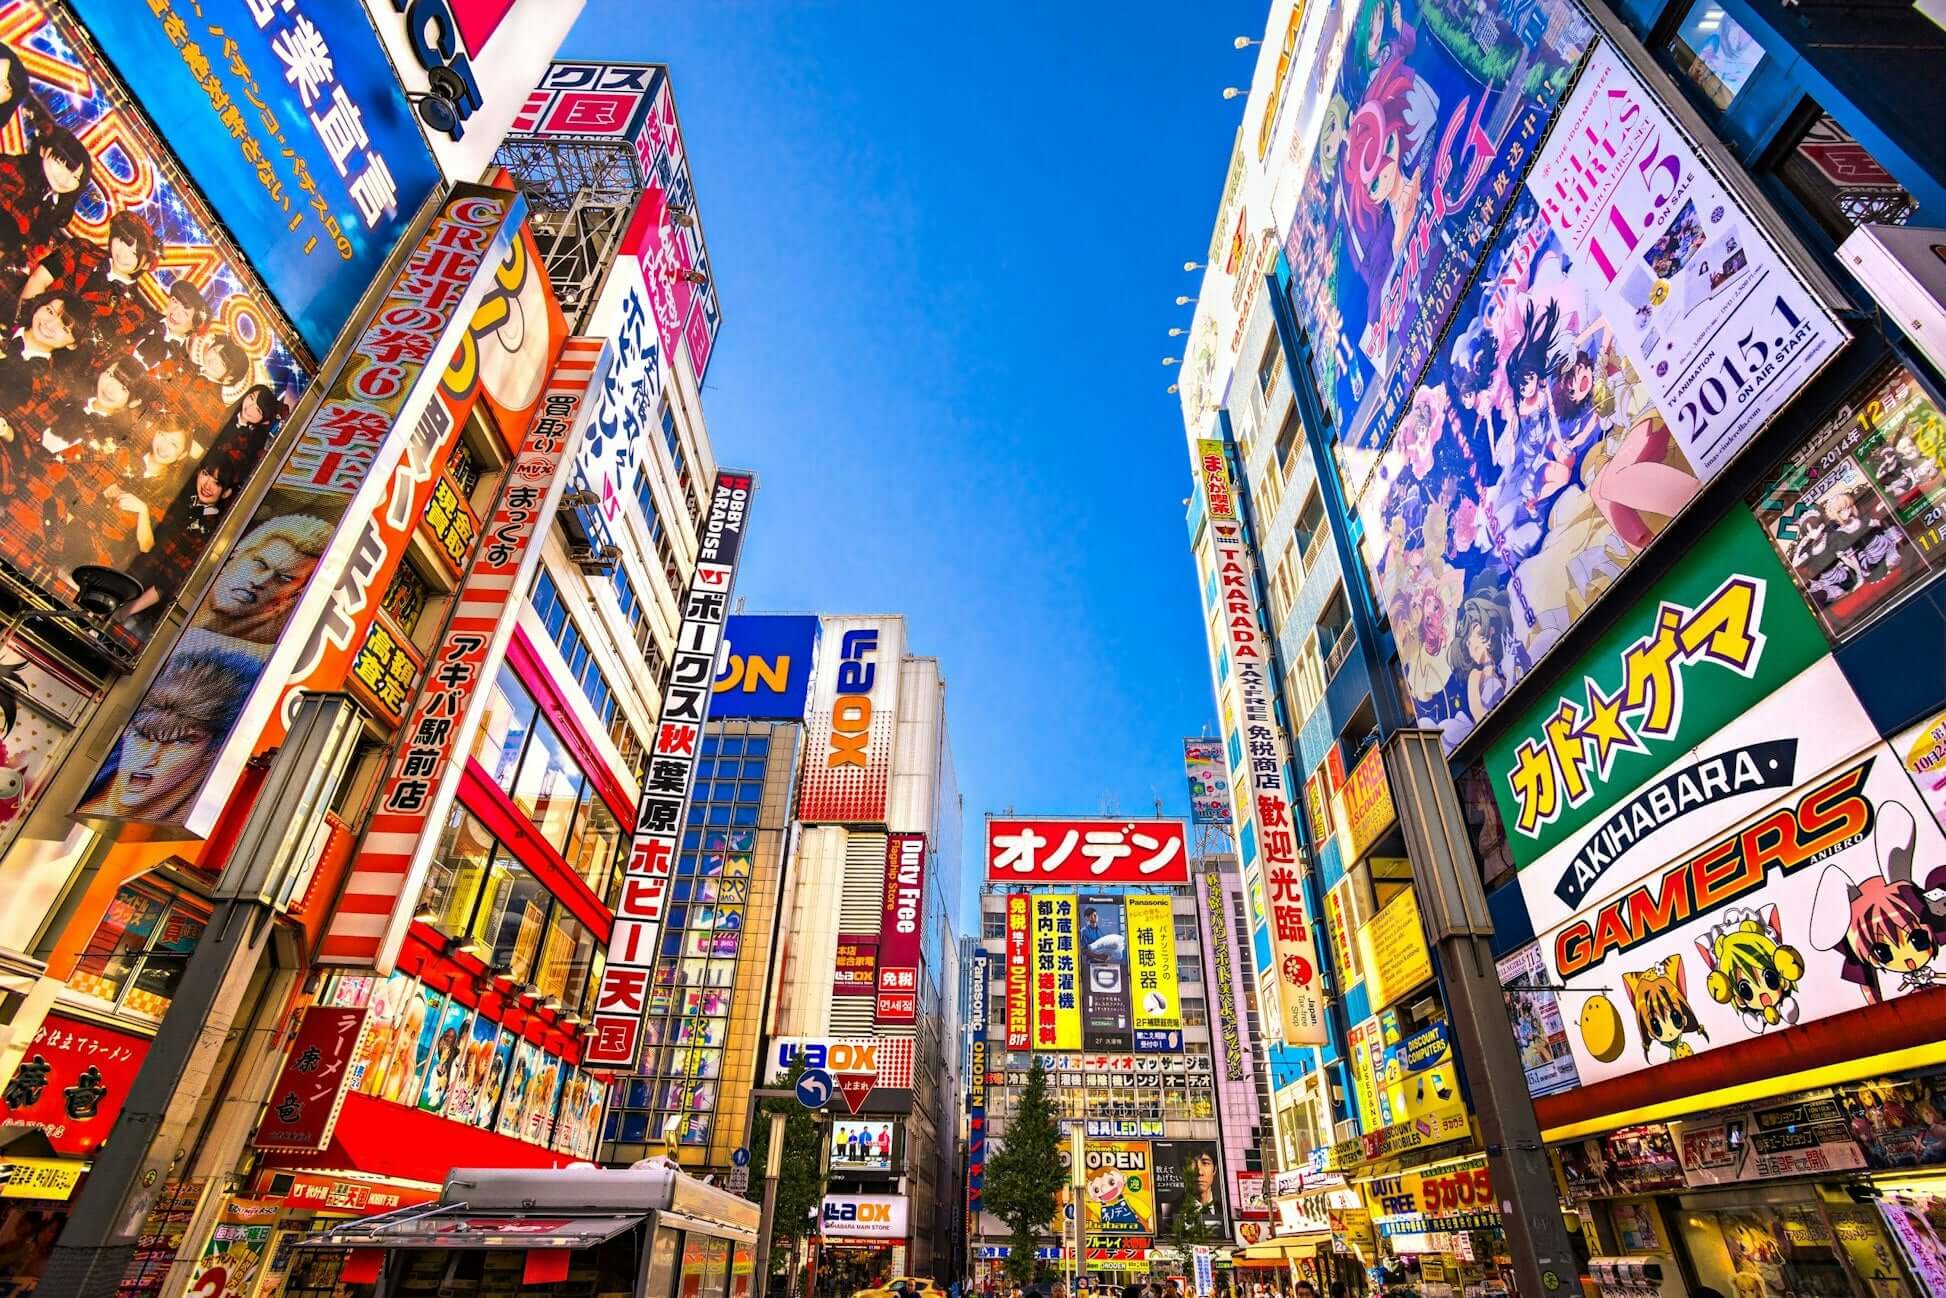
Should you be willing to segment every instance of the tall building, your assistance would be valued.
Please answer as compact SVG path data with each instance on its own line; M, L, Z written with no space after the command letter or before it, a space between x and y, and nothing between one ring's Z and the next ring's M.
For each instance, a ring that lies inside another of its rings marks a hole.
M1936 506L1946 491L1937 293L1912 277L1939 232L1915 228L1940 201L1946 154L1874 91L1938 54L1939 29L1902 5L1792 18L1775 4L1274 6L1222 194L1179 387L1197 485L1187 520L1210 637L1271 1066L1277 1229L1263 1246L1310 1274L1421 1285L1559 1287L1586 1271L1603 1293L1930 1292L1939 1286L1937 1152L1894 1135L1936 1105L1931 938L1902 959L1864 942L1879 892L1926 886L1942 825L1937 775L1946 677L1909 649L1942 641ZM1470 131L1465 169L1437 143ZM1411 101L1434 114L1422 133L1399 107Z

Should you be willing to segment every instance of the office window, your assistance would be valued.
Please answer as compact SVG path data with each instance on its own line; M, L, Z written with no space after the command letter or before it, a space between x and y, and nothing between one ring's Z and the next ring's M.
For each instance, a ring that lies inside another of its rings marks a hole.
M638 465L635 488L635 494L647 525L651 543L666 579L672 591L680 592L683 585L682 572L666 527L655 505L650 481L645 470Z
M1324 674L1327 680L1331 679L1349 655L1354 639L1344 590L1341 585L1333 593L1320 614L1317 625L1317 640L1325 655Z
M1257 379L1260 391L1267 402L1276 388L1284 369L1280 343L1273 331L1260 357L1257 372Z
M1299 512L1294 531L1297 550L1301 557L1304 572L1308 573L1321 549L1320 542L1325 524L1322 500L1315 486Z
M430 587L411 562L401 562L381 601L381 606L401 632L411 638L426 608L430 595Z
M455 442L446 471L460 490L461 494L470 501L483 476L483 469L473 450L463 438Z
M1302 429L1297 410L1294 404L1287 413L1279 430L1276 443L1276 458L1286 476L1294 469L1296 459L1303 445Z
M536 579L531 598L534 609L559 650L570 675L574 678L602 724L606 726L613 722L617 709L612 688L604 676L587 640L567 609L565 601L552 575L543 570Z
M124 885L116 894L67 982L71 989L108 1003L133 1016L159 1021L167 1011L191 954L204 931L209 913L203 903L190 895L145 881Z

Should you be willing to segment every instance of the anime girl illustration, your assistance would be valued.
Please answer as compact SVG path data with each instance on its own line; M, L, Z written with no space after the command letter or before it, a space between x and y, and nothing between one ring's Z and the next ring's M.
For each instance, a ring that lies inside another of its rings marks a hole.
M1622 979L1636 1015L1642 1038L1645 1059L1649 1058L1651 1045L1658 1043L1667 1047L1671 1061L1694 1055L1694 1046L1684 1038L1693 1033L1707 1040L1707 1035L1687 997L1685 972L1680 954L1672 954L1655 966L1638 973L1623 972Z
M1887 802L1879 805L1873 843L1881 872L1858 882L1839 867L1827 865L1815 892L1811 922L1813 946L1843 954L1843 978L1859 986L1868 1005L1934 984L1940 979L1935 964L1946 938L1946 864L1933 868L1923 890L1912 881L1917 827L1911 812L1900 803ZM1896 977L1890 988L1881 980Z
M1499 702L1511 685L1505 665L1510 618L1505 592L1490 583L1483 583L1469 593L1459 610L1448 657L1456 680L1464 687L1469 716L1481 717Z
M1730 907L1696 944L1707 971L1706 988L1715 1002L1732 1006L1752 1033L1760 1033L1772 1026L1796 1024L1800 1009L1795 993L1806 969L1799 951L1783 942L1778 908L1774 905L1763 911Z
M1403 25L1365 88L1363 99L1350 115L1341 162L1341 192L1346 208L1346 234L1351 262L1366 290L1366 327L1358 346L1381 372L1397 332L1403 331L1405 320L1394 331L1379 324L1383 304L1393 291L1396 270L1422 205L1425 158L1439 106L1433 89L1408 63L1416 42L1415 28Z

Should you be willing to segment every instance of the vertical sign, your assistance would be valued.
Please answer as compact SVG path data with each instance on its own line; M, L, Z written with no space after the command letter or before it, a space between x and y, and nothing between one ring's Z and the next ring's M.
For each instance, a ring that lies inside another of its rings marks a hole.
M1141 1051L1180 1051L1182 1042L1179 990L1171 898L1167 896L1137 896L1126 899L1134 999L1133 1014L1134 1048Z
M1033 896L1033 1048L1037 1050L1072 1051L1081 1049L1075 918L1075 900L1072 894L1037 894Z
M696 753L708 713L717 652L727 615L750 502L755 488L754 476L746 471L718 470L695 569L685 591L678 634L638 808L632 843L614 910L615 918L583 1063L593 1066L632 1067L637 1057L667 891L694 782Z
M880 1026L916 1023L916 998L924 909L926 838L924 834L893 834L888 836L881 924L878 940L877 996L874 1021Z
M974 952L971 962L971 978L968 1002L968 1022L971 1033L968 1087L969 1133L967 1163L969 1217L979 1212L982 1205L984 1167L989 981L989 954L982 948Z
M1029 947L1030 907L1028 894L1017 893L1007 896L1006 977L1007 982L1006 1043L1007 1051L1026 1050L1031 1047Z
M1112 896L1086 895L1080 898L1081 914L1080 948L1084 985L1083 1036L1088 1050L1127 1049L1130 1043L1130 1000L1127 969L1127 935L1121 899Z
M1235 971L1228 915L1225 909L1226 898L1220 874L1213 871L1204 876L1206 908L1210 933L1210 954L1215 983L1215 1001L1220 1023L1224 1074L1229 1081L1241 1081L1244 1077L1244 1052L1235 1001Z
M476 687L497 673L516 620L507 611L516 610L540 563L541 548L531 543L545 520L552 518L566 481L558 471L585 423L585 398L607 358L605 346L599 339L570 338L542 395L540 408L504 478L499 498L471 567L459 586L444 636L428 661L433 664L402 734L398 754L381 790L372 821L320 946L318 963L392 969L440 836L427 828L444 822L465 765L451 757L467 750L491 692Z
M1297 834L1283 773L1289 762L1289 745L1272 709L1268 644L1262 632L1250 552L1236 515L1223 443L1215 440L1197 441L1198 477L1204 496L1226 636L1226 651L1236 684L1247 766L1231 790L1238 825L1254 822L1257 857L1244 863L1259 883L1269 916L1280 1011L1273 1036L1290 1045L1326 1043L1323 995L1318 969L1313 920L1304 897Z
M1190 800L1192 824L1228 827L1232 821L1230 784L1221 740L1214 738L1185 738L1184 743L1185 770Z
M808 823L885 823L896 714L899 667L904 651L903 620L885 617L836 617L824 619L821 652L807 724L806 753L800 783L798 818Z
M252 1142L257 1148L319 1153L329 1145L351 1076L351 1066L365 1026L368 1009L313 1005L304 1011L301 1025L272 1090Z

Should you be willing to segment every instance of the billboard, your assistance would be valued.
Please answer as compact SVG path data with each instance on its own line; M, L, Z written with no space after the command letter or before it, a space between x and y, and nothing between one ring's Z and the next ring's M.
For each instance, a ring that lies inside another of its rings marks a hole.
M1128 937L1121 898L1110 896L1084 895L1079 898L1081 913L1080 943L1083 978L1083 1039L1087 1050L1129 1049L1131 1004L1127 958Z
M1109 818L1025 818L989 816L986 823L986 880L990 883L1061 883L1099 886L1119 884L1188 884L1189 869L1185 827L1181 820Z
M1564 0L1470 6L1444 0L1360 0L1333 94L1309 153L1309 165L1285 242L1293 310L1311 345L1311 367L1326 418L1347 451L1383 446L1515 187L1510 182L1539 143L1591 31L1578 9ZM1355 493L1361 481L1348 471L1345 484Z
M1032 1048L1038 1051L1072 1051L1081 1049L1081 1022L1075 896L1064 894L1031 894L1032 928Z
M837 939L836 965L833 976L832 995L837 996L875 996L877 991L878 936L840 933Z
M1244 1080L1245 1050L1237 998L1238 957L1232 940L1230 915L1227 909L1228 897L1220 873L1211 871L1204 875L1203 911L1210 936L1208 952L1217 1021L1220 1028L1221 1052L1225 1077L1232 1082Z
M1231 822L1230 787L1221 741L1214 738L1185 738L1184 743L1184 759L1191 811L1191 822L1198 825L1228 826Z
M0 558L52 595L72 601L76 565L117 567L144 583L144 592L120 617L122 637L137 646L153 633L308 381L272 306L255 293L253 279L227 254L215 221L170 158L150 146L141 116L71 19L49 5L20 2L9 6L0 53L10 91L0 110L7 151L0 161L9 217L4 253L10 271L0 305L22 332L0 374L0 497Z
M1227 1238L1228 1232L1216 1142L1201 1140L1164 1140L1151 1143L1158 1233L1168 1238L1176 1235L1179 1224L1194 1223L1209 1233L1210 1238Z
M893 1169L897 1122L889 1118L859 1119L838 1118L831 1123L829 1170L834 1172L857 1173L890 1173Z
M808 823L884 823L896 720L898 681L904 650L904 622L898 617L831 617L822 619L824 651L813 682L804 761L800 777L799 818Z
M908 1228L907 1198L901 1195L828 1194L822 1200L822 1234L827 1239L869 1240L890 1243L904 1243Z
M1133 1001L1133 1042L1136 1050L1178 1051L1182 1044L1182 1023L1172 903L1168 896L1129 896L1125 901Z
M409 99L420 103L426 138L447 177L464 183L480 179L522 108L529 89L538 82L583 8L584 0L410 0L364 0L369 22L379 32ZM458 86L458 95L447 98L433 92L432 76L437 75L444 86Z
M1529 1093L1536 1097L1571 1089L1579 1084L1557 993L1547 986L1545 964L1537 943L1529 943L1497 961L1497 971Z
M863 1073L875 1076L875 1087L896 1090L911 1089L913 1077L913 1038L783 1037L772 1041L767 1078L770 1085L783 1079L798 1056L802 1054L807 1069L818 1069L832 1073Z
M166 136L183 165L317 357L325 355L441 177L384 52L358 7L342 4L276 5L248 0L202 0L187 9L110 0L72 0L90 33L156 122L167 123Z
M924 926L927 842L924 834L890 834L887 840L882 896L881 926L877 939L878 951L877 992L874 1020L878 1026L916 1023L919 967Z
M1856 723L1830 724L1842 675L1821 694L1800 694L1762 721L1790 745L1778 759L1791 769L1790 752L1802 752L1807 769L1783 795L1747 799L1759 808L1729 825L1620 856L1615 887L1558 922L1558 901L1547 885L1558 872L1555 857L1523 872L1519 878L1539 936L1542 976L1581 1008L1567 1035L1580 1081L1589 1084L1828 1017L1934 985L1945 926L1927 897L1945 883L1946 837L1921 805L1897 755L1881 742L1856 751ZM1825 765L1839 752L1856 753L1828 770Z
M1486 750L1485 767L1516 864L1525 867L1594 826L1597 853L1575 890L1584 893L1617 847L1643 837L1695 797L1680 781L1619 806L1627 795L1769 697L1825 654L1826 642L1754 523L1740 511L1732 511L1623 614L1608 633L1562 673L1563 688L1546 692ZM1681 769L1704 788L1715 788L1717 766L1694 761ZM1740 778L1780 778L1786 772L1762 766Z
M1030 901L1026 893L1013 893L1006 897L1006 1048L1008 1052L1031 1049L1032 1045Z
M1843 637L1939 573L1946 548L1946 418L1909 369L1893 365L1827 418L1753 495L1750 506L1792 578L1831 637Z
M803 719L821 621L815 616L757 615L732 615L727 624L724 651L713 687L712 716L718 719L735 718L794 720Z
M1237 733L1241 747L1249 753L1249 768L1231 790L1236 824L1240 827L1246 894L1250 902L1263 1000L1268 1007L1274 985L1277 1013L1264 1013L1266 1038L1290 1045L1321 1045L1327 1041L1323 988L1317 960L1315 916L1304 893L1299 834L1284 777L1292 750L1273 703L1272 654L1260 621L1251 552L1237 514L1225 447L1219 440L1196 441L1196 473L1207 517L1215 585L1212 596L1226 631L1211 666L1219 698L1227 681L1233 681L1241 720Z
M967 1210L970 1216L981 1211L986 1149L986 1114L989 1064L990 980L991 956L983 946L972 953L966 1021L970 1036L967 1090L968 1132L966 1161L968 1193Z
M1140 1140L1090 1140L1083 1143L1084 1181L1084 1230L1087 1235L1150 1235L1155 1231L1156 1213L1155 1182L1149 1142Z
M655 779L646 782L638 803L632 841L613 909L615 916L583 1061L592 1066L634 1067L641 1042L649 982L657 952L668 890L694 784L696 754L708 715L716 661L755 488L754 476L744 471L718 469L695 565L681 604L682 613L651 750Z
M591 335L609 338L612 360L596 393L593 418L576 454L574 486L595 496L594 515L602 532L611 534L622 526L622 512L636 490L636 479L664 385L664 353L652 327L641 267L633 257L617 256L611 264L586 328Z
M1888 740L1900 758L1924 805L1942 829L1946 829L1946 710L1942 710Z
M247 525L82 801L76 814L152 823L206 836L248 758L279 740L297 686L335 688L360 642L460 429L452 406L470 408L479 384L500 371L445 364L472 334L471 355L517 347L543 376L545 331L502 329L526 314L530 281L545 306L545 279L516 234L524 208L516 193L468 187L454 190L437 212ZM525 369L510 381L525 389Z
M432 666L427 687L419 692L397 753L378 794L371 820L315 957L320 964L371 967L383 972L391 969L441 836L428 827L444 825L466 763L453 755L468 753L491 692L479 686L497 674L517 619L507 613L531 587L542 549L533 543L557 507L566 480L559 470L586 423L586 396L606 360L606 344L594 338L566 339L530 425L506 473L472 564L460 581L445 630L427 660Z
M1371 1007L1381 1011L1432 979L1433 973L1429 949L1424 935L1415 888L1407 887L1364 923L1357 925L1355 939L1359 967L1364 977Z
M1449 751L1463 740L1762 425L1749 412L1775 412L1844 340L1843 330L1789 268L1788 259L1708 172L1696 150L1610 51L1598 49L1453 319L1356 505L1375 544L1366 551L1377 595L1392 618L1413 710L1421 725L1439 728ZM1576 190L1583 146L1600 149L1607 188ZM1630 165L1611 165L1610 148Z

